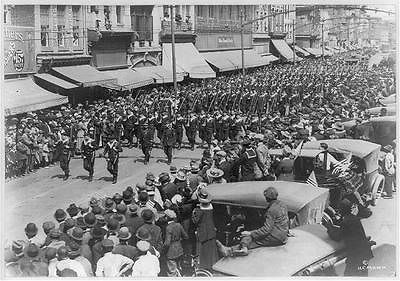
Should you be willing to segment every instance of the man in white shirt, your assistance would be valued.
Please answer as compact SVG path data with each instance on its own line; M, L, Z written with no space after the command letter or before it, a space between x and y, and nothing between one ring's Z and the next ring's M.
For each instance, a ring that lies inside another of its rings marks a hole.
M58 258L59 260L56 265L56 267L57 275L60 276L60 273L65 269L69 269L75 271L78 277L88 277L82 264L77 261L73 260L71 260L68 256L68 248L64 246L61 246L57 251Z
M99 277L119 277L133 265L133 260L130 259L122 255L118 254L113 254L112 251L114 247L114 242L108 239L102 240L102 245L104 253L105 253L103 257L99 259L97 263L96 276Z
M149 251L150 247L150 243L148 241L140 240L137 244L137 248L140 252L141 254L138 259L135 263L132 268L132 277L157 277L160 271L160 264L158 258L150 253Z

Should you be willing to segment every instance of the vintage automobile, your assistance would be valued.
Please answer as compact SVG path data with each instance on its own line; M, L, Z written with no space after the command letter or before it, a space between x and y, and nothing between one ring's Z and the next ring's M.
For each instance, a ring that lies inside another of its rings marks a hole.
M336 242L328 236L326 228L320 224L324 210L327 205L329 194L328 190L314 187L304 183L277 181L258 181L256 182L242 182L210 185L208 189L213 199L213 204L216 215L215 220L217 230L220 235L219 239L224 242L223 236L230 237L230 232L225 230L231 223L227 217L241 213L245 225L244 229L248 230L256 228L262 225L266 204L263 192L269 185L276 188L279 194L279 199L287 205L291 223L290 236L286 245L274 247L262 247L249 250L249 255L244 257L226 257L221 259L213 266L214 276L226 275L244 277L264 277L302 275L330 275L333 265L345 257L344 246L342 242ZM224 243L229 245L231 240Z
M300 153L294 162L293 172L295 181L305 182L310 174L314 169L314 158L321 152L320 145L322 143L327 143L329 152L339 161L344 159L351 153L352 157L351 161L352 161L357 173L363 174L364 182L362 190L359 190L360 194L368 194L374 201L382 190L384 185L384 176L379 173L378 168L379 168L378 161L379 158L381 145L366 141L351 139L328 139L330 140L313 141L304 143L300 152ZM269 151L271 155L279 156L282 155L282 150L277 149Z
M374 129L375 136L375 140L370 140L373 142L379 144L383 146L390 144L396 139L396 116L383 116L381 117L372 117L370 120ZM346 131L350 130L355 124L354 119L349 121L343 122L344 128L345 126Z
M372 115L379 116L381 112L382 109L386 109L386 112L387 116L392 116L396 115L396 105L394 104L389 104L388 106L384 106L371 108L367 109L367 112L371 114Z
M384 105L395 104L396 102L396 94L393 94L389 96L381 99L380 102Z

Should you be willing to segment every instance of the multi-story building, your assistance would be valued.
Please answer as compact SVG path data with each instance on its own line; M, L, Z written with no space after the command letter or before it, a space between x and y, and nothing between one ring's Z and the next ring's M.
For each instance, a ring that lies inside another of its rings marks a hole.
M319 47L319 41L321 37L321 20L320 10L316 6L306 5L296 5L296 22L295 33L296 45L297 45L303 48L310 48Z
M296 5L257 5L255 13L255 18L263 18L253 23L253 45L259 54L269 53L271 44L270 39L275 38L283 39L290 44L293 42L293 24L295 24L295 13Z

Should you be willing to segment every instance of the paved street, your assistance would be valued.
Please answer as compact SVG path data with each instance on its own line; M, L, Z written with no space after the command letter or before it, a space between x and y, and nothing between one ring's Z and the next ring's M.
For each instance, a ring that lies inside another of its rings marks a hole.
M130 149L123 147L124 151L121 154L119 165L119 176L117 184L111 184L112 178L106 169L106 163L104 158L97 158L95 164L95 172L93 182L88 182L87 178L88 174L82 167L82 160L79 158L72 159L70 164L71 176L66 182L62 180L63 173L58 165L47 169L40 169L35 173L12 181L5 184L5 206L6 214L3 215L5 226L5 239L17 239L24 238L24 228L27 223L34 222L41 228L42 223L47 220L54 220L52 217L57 208L67 208L71 203L82 204L87 204L91 196L97 196L106 195L111 196L116 192L121 192L129 185L133 186L139 182L143 183L145 176L147 172L153 172L156 176L163 171L169 171L169 165L167 165L165 155L159 147L152 150L152 157L147 167L143 163L142 151L136 148ZM193 151L186 149L176 150L172 164L181 167L188 165L191 159L200 159L201 155L200 148Z

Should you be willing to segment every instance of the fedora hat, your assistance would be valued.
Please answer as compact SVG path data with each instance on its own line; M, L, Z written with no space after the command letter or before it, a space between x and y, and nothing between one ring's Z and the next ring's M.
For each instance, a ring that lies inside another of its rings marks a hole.
M63 221L66 217L67 216L66 212L62 209L57 209L55 213L54 214L54 218L59 222Z
M108 239L104 239L101 243L102 247L105 249L109 249L114 247L114 242L112 240Z
M116 204L120 204L122 202L123 198L121 194L119 193L115 193L113 197L113 199Z
M176 213L172 210L170 209L168 209L164 211L164 213L167 217L167 218L171 219L171 220L176 218L177 217Z
M142 209L141 216L145 223L146 222L152 222L154 220L155 216L153 211L149 209L144 209L143 211Z
M106 225L106 222L104 216L100 214L96 214L98 215L95 215L97 223L96 225L102 226L101 227Z
M127 210L127 205L121 203L116 206L117 213L121 214L125 214Z
M32 223L28 223L25 228L25 233L29 236L33 236L37 234L38 233L38 229L36 225L37 224Z
M140 227L137 231L135 235L137 239L141 240L148 241L151 239L151 235L149 231L147 229Z
M198 199L200 203L210 203L212 201L211 196L208 191L206 187L204 187L200 189L198 193Z
M184 171L183 170L179 170L176 176L176 180L177 179L180 181L186 181L186 175Z
M49 237L52 239L56 239L60 238L61 234L61 232L57 227L56 229L52 229L49 234Z
M117 237L121 240L129 240L131 238L132 234L130 233L128 228L126 227L122 227L119 231Z
M118 220L113 216L109 219L109 220L107 224L107 229L111 231L118 231L120 227L120 224Z
M74 241L71 241L69 244L69 249L68 254L70 258L72 257L76 257L80 255L81 253L81 248L79 244Z
M335 122L333 126L332 127L337 131L344 131L345 129L343 123L339 122Z
M84 233L82 228L78 227L74 227L70 229L67 232L68 235L75 240L80 241L84 240L83 239L83 235Z
M79 211L79 208L74 204L76 203L72 203L72 205L71 203L67 209L66 208L67 213L71 216L69 217L73 217L77 215L78 215Z
M206 171L207 176L211 178L219 178L223 176L224 174L224 173L221 169L215 168L211 168Z
M115 209L116 205L115 201L113 199L109 198L107 198L104 202L104 206L105 210L109 211Z
M129 205L128 209L130 214L137 214L139 207L137 204L132 204L130 205Z
M89 202L89 206L93 208L95 206L99 206L99 202L97 198L93 197L92 197Z
M116 213L112 215L111 218L116 220L118 221L120 225L122 225L126 222L126 218L124 214Z
M92 227L96 224L97 220L96 219L95 214L91 213L87 213L84 217L84 223L85 223L87 227Z
M99 226L95 226L92 230L91 228L91 232L90 232L93 238L103 238L104 236L107 232L105 229Z
M35 258L39 256L40 251L39 247L35 244L33 243L31 243L27 246L26 247L25 254L30 258Z
M124 190L122 194L122 198L125 204L126 203L128 204L132 202L133 198L133 191L125 190Z

